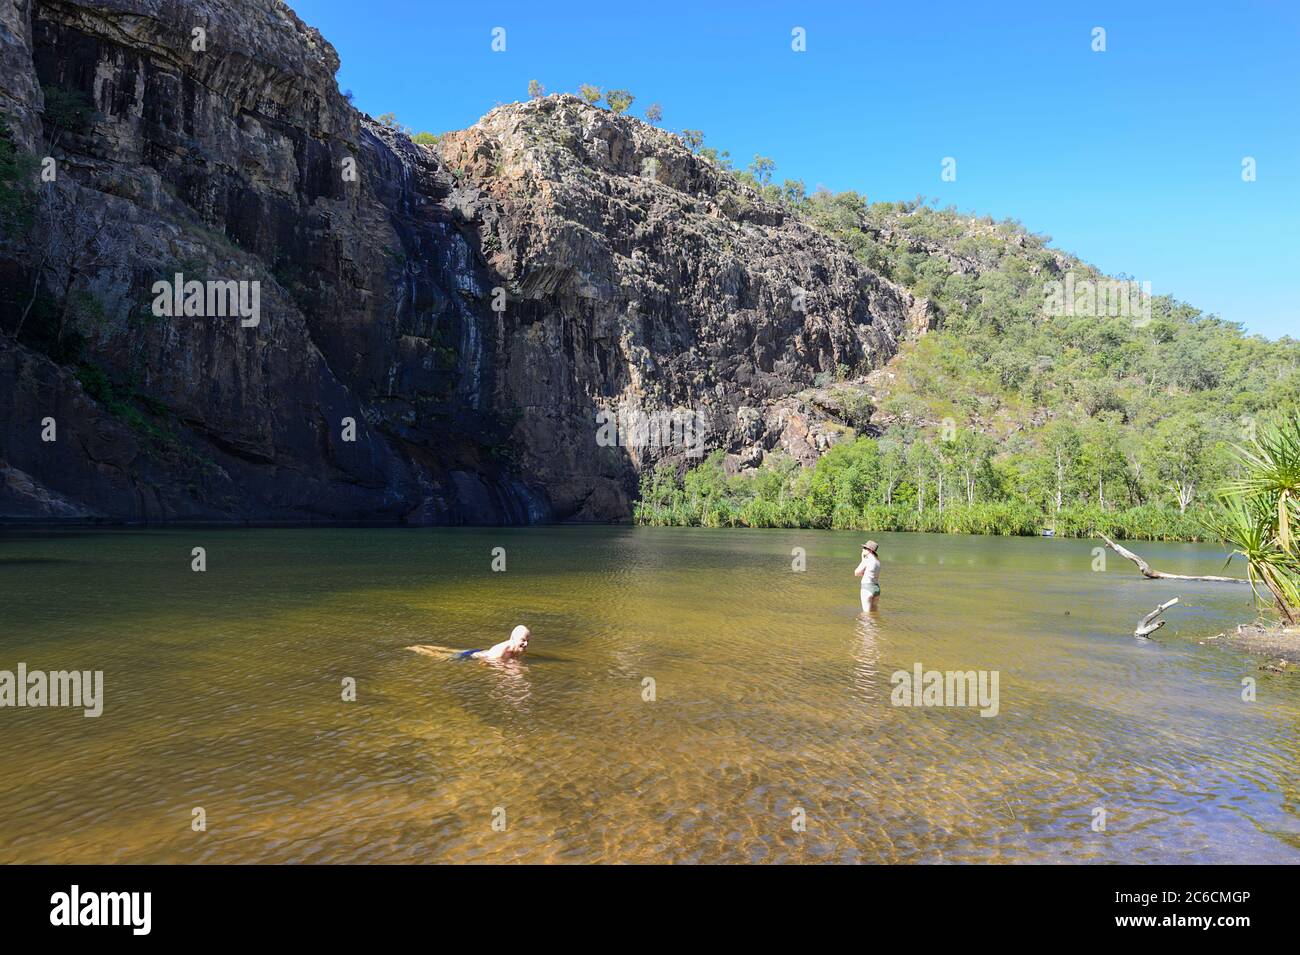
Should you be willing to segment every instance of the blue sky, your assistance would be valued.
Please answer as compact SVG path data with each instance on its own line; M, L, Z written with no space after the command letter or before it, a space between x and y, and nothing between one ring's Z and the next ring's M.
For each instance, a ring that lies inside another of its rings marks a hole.
M371 115L392 111L408 127L436 132L468 126L496 104L525 98L529 79L539 79L549 91L574 91L581 82L629 89L638 97L631 113L659 101L668 129L696 128L743 167L757 152L776 160L776 179L801 178L809 188L856 189L873 201L932 196L961 210L1014 218L1111 274L1124 274L1269 337L1300 333L1300 3L1231 3L800 3L660 0L652 3L454 3L407 0L288 0L303 20L319 28L340 53L339 84ZM807 52L791 51L791 29L806 28ZM506 28L506 52L491 52L492 28ZM957 181L940 180L943 157L956 158ZM1242 182L1242 159L1256 159L1257 181ZM1106 29L1106 52L1091 49L1093 27Z

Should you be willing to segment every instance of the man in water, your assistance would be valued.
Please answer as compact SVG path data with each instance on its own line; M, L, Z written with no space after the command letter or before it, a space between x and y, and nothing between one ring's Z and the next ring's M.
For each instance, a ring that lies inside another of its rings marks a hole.
M520 659L526 652L531 634L530 629L522 624L514 628L509 639L495 645L489 649L469 650L459 653L458 657L462 659L475 659L489 662Z
M862 578L861 585L861 604L864 612L874 612L877 608L877 604L881 589L879 585L879 575L881 567L881 562L877 555L878 544L874 541L868 541L863 545L861 561L855 571L855 576Z

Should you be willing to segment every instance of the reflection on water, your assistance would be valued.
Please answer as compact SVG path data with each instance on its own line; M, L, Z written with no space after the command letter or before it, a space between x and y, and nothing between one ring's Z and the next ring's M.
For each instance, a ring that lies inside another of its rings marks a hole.
M879 653L880 615L876 613L859 613L856 624L852 655L854 665L852 671L853 686L863 701L872 701L880 681L877 676L879 665ZM876 707L868 706L869 711Z
M754 861L758 862L1205 861L1300 861L1300 680L1258 670L1258 660L1200 641L1253 614L1245 588L1142 579L1126 565L1092 573L1092 542L884 534L881 612L862 617L854 577L860 534L629 528L196 530L0 536L1 668L104 670L104 716L88 720L69 710L0 708L0 862L427 861ZM1000 713L990 719L969 708L893 708L890 675L921 663L926 669L999 671ZM410 652L412 646L479 648L505 639L518 622L534 631L526 659L495 665ZM1170 571L1214 573L1223 561L1217 548L1145 544L1143 555ZM1131 638L1136 619L1173 594L1183 597L1155 642ZM208 572L190 572L190 548L207 547ZM507 548L509 572L491 572L491 548ZM791 547L807 549L807 572L791 572ZM1258 681L1257 702L1241 701L1244 677ZM207 831L191 831L193 808L206 810ZM1097 808L1106 811L1106 832L1092 831ZM356 680L356 702L342 699L346 679Z

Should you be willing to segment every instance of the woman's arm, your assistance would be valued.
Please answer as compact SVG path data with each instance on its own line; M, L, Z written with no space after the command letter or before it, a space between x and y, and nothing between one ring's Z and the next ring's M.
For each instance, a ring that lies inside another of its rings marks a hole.
M864 558L855 570L854 575L857 577L862 577L866 570L869 562Z

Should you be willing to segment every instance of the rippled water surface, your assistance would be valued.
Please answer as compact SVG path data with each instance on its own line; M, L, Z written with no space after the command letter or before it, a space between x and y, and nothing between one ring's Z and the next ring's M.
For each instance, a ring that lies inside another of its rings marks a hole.
M1112 555L1107 572L1092 572L1094 542L883 534L882 610L873 621L859 620L855 568L860 533L601 528L498 530L337 529L120 531L0 535L0 668L104 670L106 702L98 720L69 709L0 708L0 862L469 861L1300 862L1300 677L1258 670L1260 660L1205 639L1254 615L1245 587L1146 581ZM919 663L926 669L999 671L999 714L984 719L976 709L892 707L890 675ZM441 660L407 651L412 644L484 648L522 621L535 633L527 661L511 668ZM1218 547L1147 544L1138 549L1161 569L1211 573L1223 565ZM1130 636L1138 617L1175 593L1183 598L1153 643ZM191 547L207 548L207 572L190 571ZM1242 702L1244 677L1258 680L1258 701ZM505 547L507 571L492 572L492 548ZM792 548L806 549L807 572L792 571ZM206 811L206 832L191 830L195 806ZM356 679L357 702L341 700L347 677ZM1105 810L1105 832L1092 830L1098 807Z

